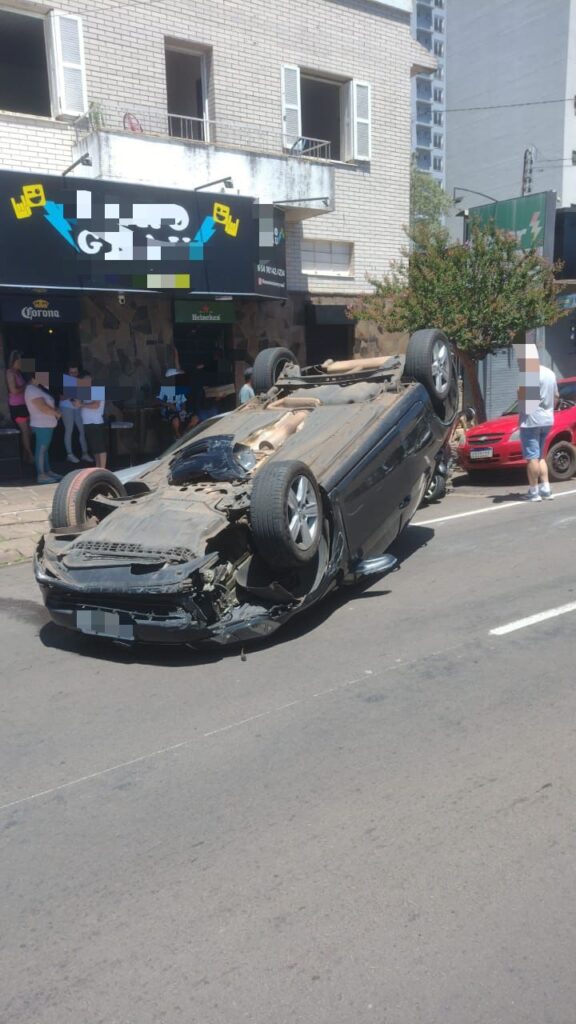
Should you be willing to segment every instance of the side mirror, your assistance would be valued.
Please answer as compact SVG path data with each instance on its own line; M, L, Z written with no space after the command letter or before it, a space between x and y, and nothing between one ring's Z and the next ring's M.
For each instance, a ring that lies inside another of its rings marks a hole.
M472 422L475 419L476 415L475 409L472 407L468 407L465 411L465 417L468 422Z

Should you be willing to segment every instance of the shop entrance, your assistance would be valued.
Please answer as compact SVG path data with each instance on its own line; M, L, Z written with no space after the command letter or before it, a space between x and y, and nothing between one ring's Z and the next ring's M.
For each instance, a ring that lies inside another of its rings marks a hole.
M234 406L234 370L232 325L226 324L188 324L174 323L174 342L181 368L186 374L193 389L198 391L202 388L222 388L228 386L231 393L218 400L218 411L226 411Z
M80 345L77 324L19 323L3 324L2 329L5 365L7 365L10 352L15 349L21 352L24 360L33 360L37 368L50 371L50 389L57 397L62 379L62 375L70 364L79 364L80 356Z
M336 360L345 360L351 358L353 352L354 330L353 324L349 326L335 325L315 325L306 326L306 361L308 365L317 365L330 358Z

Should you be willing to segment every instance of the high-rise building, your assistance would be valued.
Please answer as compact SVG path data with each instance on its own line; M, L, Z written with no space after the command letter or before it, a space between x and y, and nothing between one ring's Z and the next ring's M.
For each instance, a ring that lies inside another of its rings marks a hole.
M412 29L415 39L435 57L437 64L435 72L417 74L414 78L412 100L413 150L417 168L430 174L443 186L445 181L445 87L446 49L446 0L415 0L412 16Z
M573 162L576 145L576 0L484 0L480 3L458 2L450 9L450 32L447 41L446 87L448 100L446 165L448 186L462 188L465 206L482 204L484 199L465 194L464 188L481 191L500 200L516 196L523 192L557 191L559 205L568 206L576 202L576 167Z

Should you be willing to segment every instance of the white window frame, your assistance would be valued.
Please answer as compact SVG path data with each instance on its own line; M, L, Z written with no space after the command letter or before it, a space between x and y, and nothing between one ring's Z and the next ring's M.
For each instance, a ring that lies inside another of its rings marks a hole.
M51 97L51 103L53 115L57 120L73 120L86 113L88 107L87 94L82 18L78 15L55 9L49 12L45 19L45 38ZM76 22L78 31L79 61L66 61L62 52L60 25L60 18ZM65 77L64 73L66 69L74 70L80 72L81 89L83 101L83 110L75 110L67 105Z
M282 97L283 149L293 150L302 136L302 112L301 81L302 75L307 79L315 78L320 81L330 84L339 89L340 97L341 131L341 162L370 162L372 154L372 103L370 83L357 79L341 80L317 73L308 72L295 65L284 64L281 69ZM297 94L297 104L287 99L286 72L295 75L294 82ZM294 136L292 132L286 132L288 111L297 111L298 136ZM362 88L367 90L365 95L368 111L367 117L360 116L358 112L359 102L359 92ZM359 125L367 125L367 146L365 150L361 149L359 138Z
M300 82L301 72L299 66L287 64L283 64L281 69L282 103L282 131L283 149L292 150L302 136L301 86ZM294 73L294 83L296 87L297 101L295 102L288 95L287 76ZM294 111L296 115L296 132L288 131L288 116L290 111Z
M207 53L201 49L193 46L195 45L188 46L183 42L172 42L169 37L164 37L164 51L165 57L167 52L175 52L199 58L201 62L201 80L203 100L202 118L204 129L204 136L203 141L207 143L211 141L210 136L209 99L208 94L209 82ZM168 110L168 116L172 113Z
M302 275L309 277L318 277L341 278L349 279L354 277L354 243L350 241L333 239L311 238L303 237L301 244L301 253ZM338 270L316 266L309 269L305 269L304 249L307 245L313 249L325 247L329 254L333 246L347 246L349 253L349 262L346 270Z

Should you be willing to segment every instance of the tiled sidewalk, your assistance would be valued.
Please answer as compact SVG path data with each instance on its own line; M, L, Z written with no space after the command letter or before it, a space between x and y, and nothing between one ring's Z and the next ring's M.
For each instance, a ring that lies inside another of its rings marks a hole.
M32 557L38 540L46 526L56 484L38 486L31 483L19 486L0 485L0 566L12 564Z

